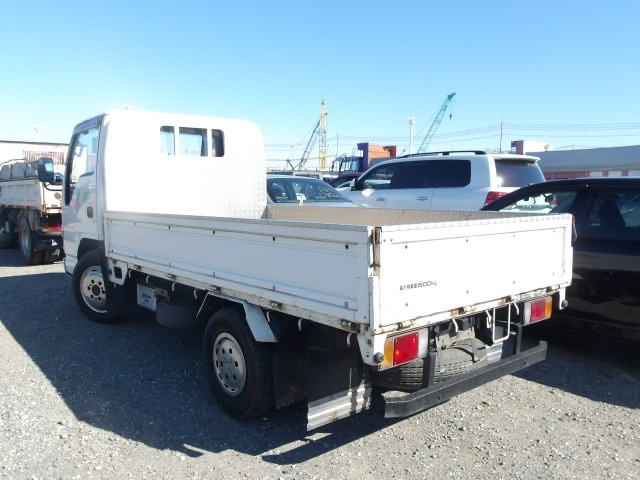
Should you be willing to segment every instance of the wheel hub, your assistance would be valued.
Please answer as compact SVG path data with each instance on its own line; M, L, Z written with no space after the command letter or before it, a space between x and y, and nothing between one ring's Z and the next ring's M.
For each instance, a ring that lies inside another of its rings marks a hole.
M27 228L23 228L21 232L20 239L20 244L22 252L26 255L30 254L31 252L31 241L30 232Z
M226 393L232 396L240 395L244 387L246 380L246 366L244 357L241 349L238 343L234 337L227 333L221 333L216 339L214 343L213 356L213 362L216 375L219 383Z
M106 298L106 290L100 267L93 266L84 271L80 281L82 297L86 305L92 310L98 313L106 313L107 309Z

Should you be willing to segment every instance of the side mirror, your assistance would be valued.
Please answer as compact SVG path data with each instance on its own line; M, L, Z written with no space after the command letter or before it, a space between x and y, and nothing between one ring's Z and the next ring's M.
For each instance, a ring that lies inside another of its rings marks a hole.
M352 179L349 183L350 188L352 191L356 191L360 189L359 187L358 189L357 179Z
M38 159L38 165L37 169L38 177L39 181L46 183L53 183L55 174L54 169L53 159L46 157L42 157Z

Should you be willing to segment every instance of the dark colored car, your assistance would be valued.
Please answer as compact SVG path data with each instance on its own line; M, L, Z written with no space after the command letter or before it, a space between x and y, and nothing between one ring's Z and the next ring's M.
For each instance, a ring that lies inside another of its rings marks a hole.
M574 216L577 236L574 247L573 281L567 292L568 308L557 312L551 320L539 327L543 329L551 328L634 344L640 343L640 177L617 177L613 178L587 178L551 181L524 187L496 200L482 209L494 211L549 213L570 213Z
M353 180L358 178L362 173L343 173L337 177L332 179L328 183L335 188L339 188L343 187L350 186L349 183Z

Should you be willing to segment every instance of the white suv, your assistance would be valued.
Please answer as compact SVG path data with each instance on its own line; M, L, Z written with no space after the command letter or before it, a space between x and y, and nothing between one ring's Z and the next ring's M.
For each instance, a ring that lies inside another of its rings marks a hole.
M538 165L538 157L510 154L490 154L480 151L466 152L442 152L408 155L387 160L377 163L366 171L356 180L351 188L340 189L341 193L356 203L363 206L385 208L440 210L478 210L503 195L523 186L546 181Z

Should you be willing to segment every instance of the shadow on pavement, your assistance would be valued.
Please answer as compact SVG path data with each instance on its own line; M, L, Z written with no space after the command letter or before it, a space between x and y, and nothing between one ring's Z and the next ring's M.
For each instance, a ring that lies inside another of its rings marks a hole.
M266 418L249 421L236 421L225 414L213 400L203 375L200 357L202 331L175 331L159 326L144 312L119 325L103 325L90 322L83 317L73 302L69 277L63 273L37 273L33 267L22 267L19 262L6 261L7 252L0 252L0 268L11 266L11 276L0 277L0 321L43 373L78 420L157 449L169 449L196 457L205 452L232 450L252 455L265 455L265 460L277 464L302 462L366 436L394 422L381 418L380 412L368 412L306 434L306 405L297 405L272 413ZM274 453L285 446L287 451Z
M558 333L545 333L544 338L548 341L549 346L546 360L516 374L519 377L592 400L629 408L640 408L640 362L638 362L638 348L630 346L606 342L598 342L592 339Z
M163 328L143 313L119 325L102 325L87 321L75 306L71 293L69 277L61 272L37 273L33 267L17 267L6 252L0 252L0 270L10 266L13 275L0 278L0 321L43 373L78 420L157 449L169 449L195 457L207 452L231 450L253 455L262 455L265 461L280 464L300 463L360 439L396 422L382 418L382 412L376 409L306 434L306 405L297 405L272 413L266 418L245 422L237 421L227 416L213 400L203 375L200 357L201 331L176 331ZM560 349L552 344L547 362L532 367L518 375L523 378L600 401L637 409L640 396L637 375L634 383L609 363L597 361L583 352ZM587 385L572 379L588 377L593 380ZM584 371L578 377L574 375L576 368Z

